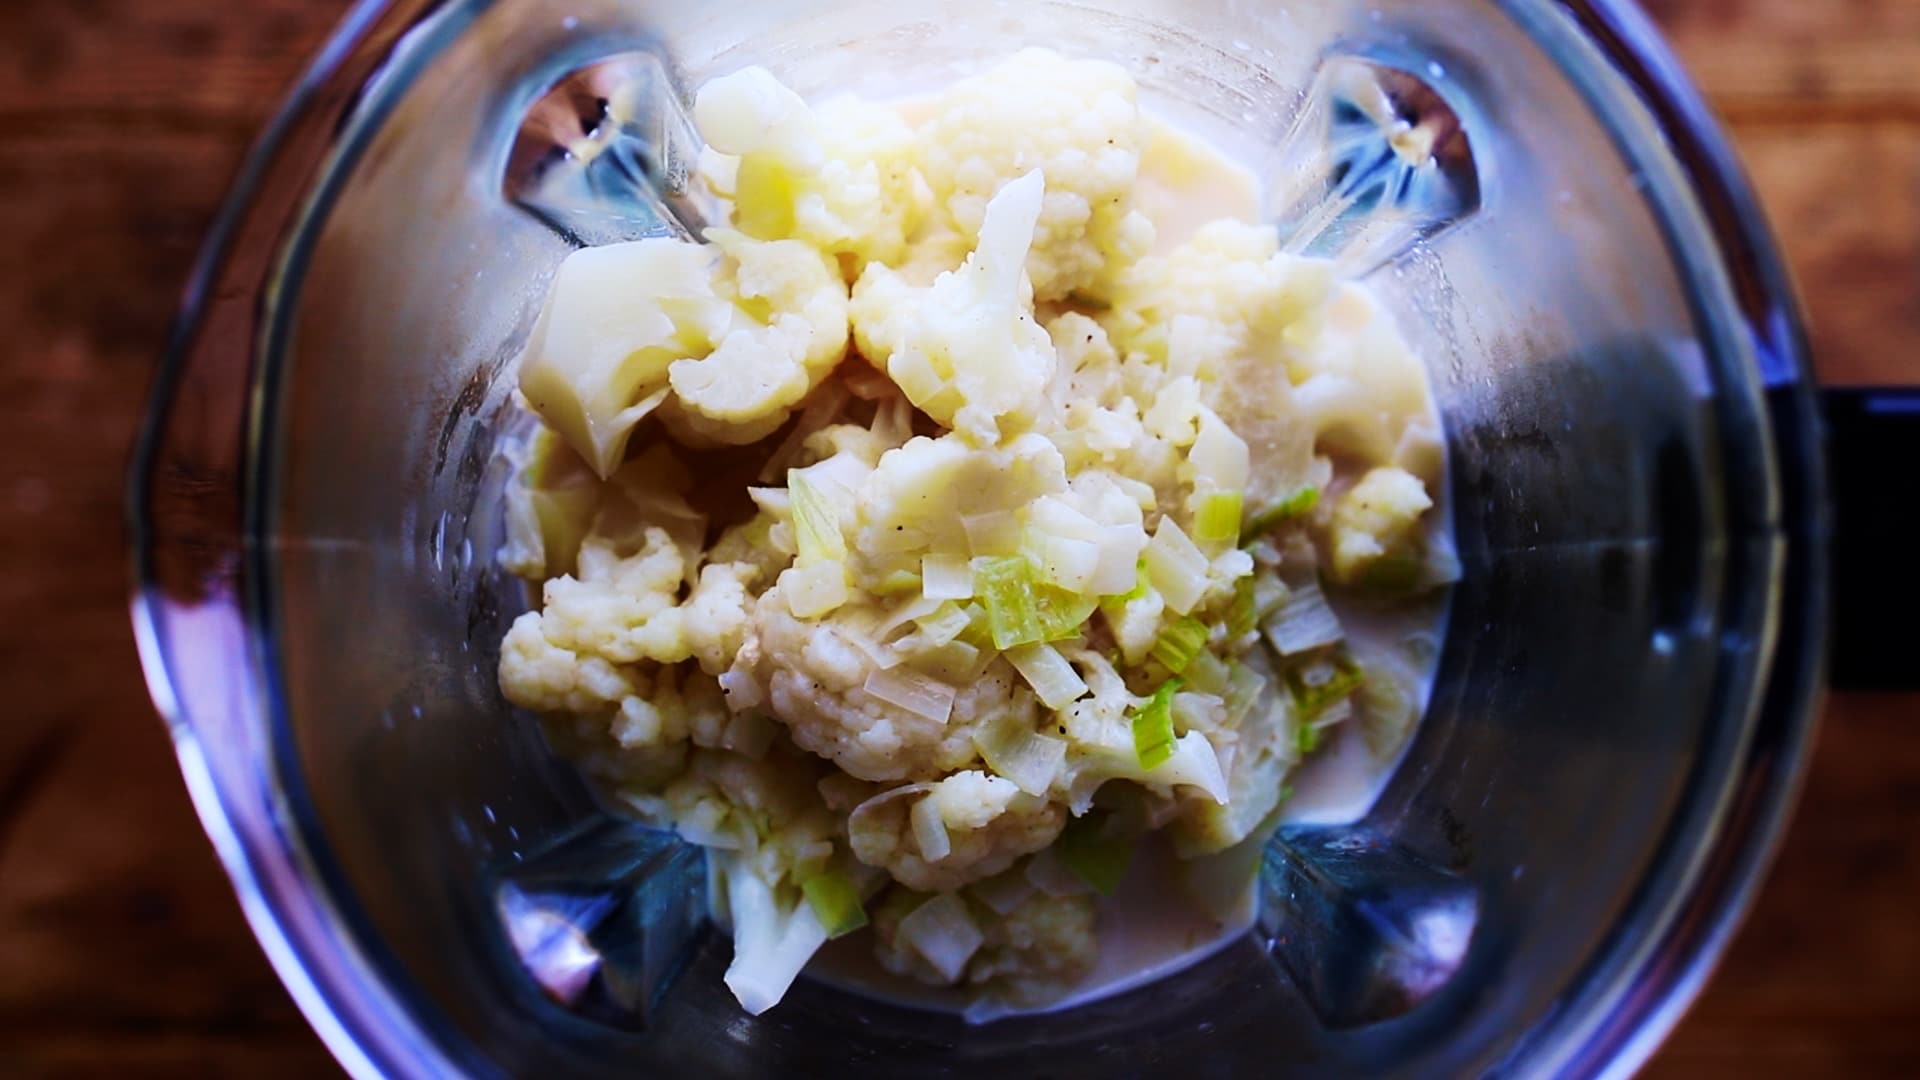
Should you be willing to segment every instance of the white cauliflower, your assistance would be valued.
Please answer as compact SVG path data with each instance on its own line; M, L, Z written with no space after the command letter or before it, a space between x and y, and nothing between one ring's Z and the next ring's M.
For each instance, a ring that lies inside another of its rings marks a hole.
M880 781L933 778L966 766L977 758L972 736L980 723L1029 693L1009 665L997 662L971 683L955 688L950 714L944 721L922 716L875 695L866 688L870 676L880 669L858 642L868 633L863 620L874 615L857 607L844 608L819 621L794 618L778 586L760 597L756 609L757 638L741 651L739 667L762 687L771 712L786 727L797 746L830 759L857 778Z
M968 966L967 982L990 987L997 996L1017 1005L1039 1005L1056 998L1090 973L1098 954L1095 930L1096 911L1093 899L1087 896L1051 896L1038 891L1011 911L981 922L984 940Z
M1030 289L1023 266L1046 189L1044 179L1037 169L1004 186L986 207L975 250L960 268L939 275L930 286L921 289L882 263L870 264L854 287L850 308L858 344L867 361L885 370L918 409L984 446L998 441L1003 423L1017 428L1033 425L1054 367L1054 353L1046 331L1034 321Z
M848 339L847 291L834 262L798 240L760 241L726 230L710 230L707 237L729 259L718 287L735 308L735 322L709 353L678 359L668 365L668 380L679 406L691 416L710 422L699 433L721 443L745 443L764 437L843 359Z
M905 255L907 240L926 213L931 199L916 164L914 132L895 110L849 97L834 98L813 109L763 68L751 67L707 82L696 95L695 119L710 148L725 157L707 172L733 204L733 224L743 232L761 239L797 239L824 253L849 256L855 274L870 261L897 262Z
M1056 897L1036 892L1003 914L977 900L956 893L945 900L898 887L884 895L873 911L876 960L888 971L934 986L968 985L982 988L1015 1005L1037 1005L1056 997L1089 973L1098 954L1093 900L1086 896ZM925 955L905 924L922 906L935 901L961 903L977 932L977 942L958 970L936 964Z
M1200 399L1183 402L1185 415L1204 401L1249 448L1251 463L1245 497L1250 507L1263 507L1288 497L1307 482L1316 430L1294 405L1292 387L1275 373L1281 361L1318 341L1319 313L1331 296L1331 266L1325 261L1282 254L1274 228L1221 220L1200 228L1191 239L1165 255L1142 259L1119 276L1112 308L1100 317L1116 348L1130 360L1143 361L1170 380L1194 377ZM1173 421L1171 404L1159 404L1165 422ZM1258 385L1260 393L1244 393L1244 387Z
M1303 333L1303 345L1287 354L1293 383L1292 403L1318 438L1320 446L1369 463L1390 462L1409 423L1431 416L1432 406L1424 368L1374 293L1354 283L1338 285L1324 309L1316 332Z
M1020 857L1048 847L1059 834L1067 818L1061 804L1022 792L1012 781L977 770L965 770L930 784L907 785L871 798L853 811L848 823L853 854L865 864L886 869L895 881L922 892L949 891L1004 871ZM935 831L944 835L947 851L927 853L911 819L924 799L941 822Z
M1421 479L1397 467L1373 468L1337 500L1332 514L1330 569L1334 580L1346 584L1366 583L1405 587L1417 582L1426 556L1421 516L1434 505Z
M601 477L618 467L635 424L665 403L671 390L680 425L710 443L741 443L760 438L844 357L848 336L846 287L833 260L801 242L762 242L725 230L712 230L710 246L659 237L574 251L562 262L522 361L519 386L531 405Z
M942 220L966 237L982 233L989 203L1010 181L1037 168L1046 174L1048 189L1025 261L1036 298L1056 300L1078 290L1098 292L1113 267L1132 261L1152 246L1153 229L1147 218L1132 207L1132 192L1149 130L1137 106L1133 79L1116 64L1092 60L1068 60L1049 50L1031 47L977 76L954 83L939 99L919 141L923 170Z
M631 672L599 655L584 654L555 644L543 630L541 614L527 611L515 620L502 642L499 681L504 696L513 704L536 712L587 714L601 712L633 695L635 688Z

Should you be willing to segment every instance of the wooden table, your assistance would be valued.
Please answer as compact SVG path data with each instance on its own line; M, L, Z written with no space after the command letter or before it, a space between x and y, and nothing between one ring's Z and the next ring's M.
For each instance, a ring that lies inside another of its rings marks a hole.
M0 1076L338 1075L262 958L190 810L164 734L147 701L128 632L121 486L132 430L188 265L242 152L343 7L345 0L4 0L0 7L0 342L0 682L17 702L0 725ZM1830 382L1920 382L1920 0L1664 0L1652 6L1728 122L1765 199L1809 301L1822 376ZM1798 818L1759 904L1714 982L1652 1067L1657 1075L1914 1075L1920 1072L1920 869L1912 830L1920 823L1920 696L1842 695L1831 699Z

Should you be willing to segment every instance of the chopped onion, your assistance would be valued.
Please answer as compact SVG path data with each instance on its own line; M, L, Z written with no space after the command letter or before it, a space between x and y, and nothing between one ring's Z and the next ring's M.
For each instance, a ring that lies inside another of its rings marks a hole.
M923 595L930 599L943 600L960 600L972 598L974 592L972 570L968 560L957 556L945 555L929 555L922 559L922 585Z
M1292 589L1279 609L1262 622L1262 630L1274 648L1282 657L1289 657L1337 643L1345 636L1339 620L1316 583L1309 583Z
M1012 782L1027 794L1037 796L1046 794L1065 761L1068 746L1064 740L1037 733L1020 721L1018 713L1008 713L973 738L987 766L996 774Z
M1145 547L1145 559L1149 580L1171 609L1182 615L1189 614L1199 603L1208 588L1208 561L1205 555L1170 517L1162 517L1153 537Z
M897 667L904 657L896 650L875 640L866 633L844 627L836 627L829 633L836 633L852 647L861 653L873 667L882 671Z
M728 708L736 713L755 708L764 703L765 698L763 690L757 680L748 673L739 669L731 669L717 677Z
M971 625L972 619L967 611L950 601L942 601L935 610L915 618L921 637L934 645L943 645L955 639Z
M901 603L882 621L874 629L874 635L877 640L886 641L894 631L910 622L916 622L923 617L931 615L942 607L942 601L920 595Z
M953 894L941 894L929 899L900 921L898 935L925 959L951 984L959 981L968 962L984 941L984 937L961 899Z
M929 862L937 862L948 857L952 850L950 837L936 801L931 798L923 798L914 804L910 813L911 824L922 858Z
M809 878L801 884L803 896L830 938L837 938L867 925L868 919L863 907L859 892L850 878L838 872L826 871Z
M1089 687L1054 646L1042 643L1014 647L1006 652L1007 659L1023 676L1047 708L1059 709L1087 693Z
M807 619L826 614L840 607L851 598L844 566L836 562L818 562L808 566L794 566L780 573L779 586L794 618Z
M948 721L956 694L954 687L914 671L901 668L871 671L864 685L865 691L873 696L935 723L944 724Z
M1041 538L1035 546L1038 565L1044 579L1062 588L1075 592L1087 591L1096 576L1101 561L1101 548L1095 542L1050 534Z
M1188 455L1196 486L1224 492L1238 492L1246 488L1250 473L1250 456L1247 444L1211 410L1203 406L1199 411L1198 433ZM1237 534L1239 522L1236 514L1234 527Z
M1012 511L1001 510L963 517L962 523L972 554L977 557L1010 555L1018 550L1021 538L1020 521Z
M845 560L847 551L837 509L821 485L817 484L802 470L789 470L788 487L792 497L792 511L798 550L798 561L803 566L826 562L839 563Z
M1085 591L1102 596L1124 593L1135 587L1138 579L1140 556L1149 539L1139 524L1102 525L1098 562L1092 578Z

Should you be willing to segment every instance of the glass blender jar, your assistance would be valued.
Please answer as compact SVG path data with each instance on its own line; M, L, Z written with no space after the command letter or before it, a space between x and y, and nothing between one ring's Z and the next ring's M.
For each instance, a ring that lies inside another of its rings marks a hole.
M202 818L277 969L334 1053L356 1075L877 1075L995 1070L1058 1076L1160 1073L1589 1074L1632 1069L1674 1021L1731 932L1780 829L1808 740L1826 630L1825 515L1813 394L1791 291L1731 156L1643 19L1625 4L1543 0L1028 3L661 3L648 0L369 0L355 7L249 161L196 278L135 464L136 626L150 682ZM1243 154L1267 187L1266 218L1376 287L1426 358L1449 438L1451 501L1461 566L1431 705L1404 764L1361 823L1283 831L1264 856L1261 923L1237 944L1163 981L1068 1011L975 1026L801 982L777 1010L748 1018L719 983L728 946L704 926L698 851L615 819L496 690L497 641L526 598L494 564L513 366L553 268L574 245L697 226L706 210L688 175L687 95L706 78L757 62L800 91L892 95L935 86L1031 43L1119 62L1139 79L1148 106ZM605 144L591 165L552 150L580 132ZM1387 138L1409 128L1431 135L1410 155Z

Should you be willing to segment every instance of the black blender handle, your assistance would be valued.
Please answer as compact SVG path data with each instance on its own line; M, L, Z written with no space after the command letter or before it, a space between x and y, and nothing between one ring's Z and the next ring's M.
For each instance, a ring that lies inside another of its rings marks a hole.
M1828 475L1833 508L1832 574L1834 626L1830 656L1831 682L1836 689L1920 690L1920 561L1914 557L1920 553L1920 387L1901 388L1832 388L1821 391L1827 431Z

